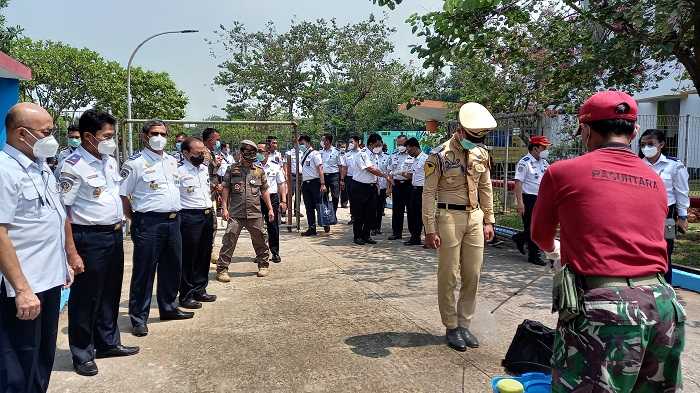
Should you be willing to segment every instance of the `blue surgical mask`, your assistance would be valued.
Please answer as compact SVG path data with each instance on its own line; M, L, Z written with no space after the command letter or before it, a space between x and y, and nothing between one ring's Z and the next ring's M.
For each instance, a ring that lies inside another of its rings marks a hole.
M218 140L217 140L215 145L215 149L216 151L220 151L221 147L221 142Z
M265 160L265 156L261 153L257 153L256 157L257 159L257 161L262 162Z
M460 142L461 146L466 150L470 150L476 147L477 145L467 139L461 139Z
M299 147L300 152L306 152L307 148L308 147L304 144L300 144Z
M76 148L80 146L81 144L81 139L77 138L69 138L68 141L68 145L71 147Z
M177 152L181 152L181 150L182 142L176 142L175 147Z

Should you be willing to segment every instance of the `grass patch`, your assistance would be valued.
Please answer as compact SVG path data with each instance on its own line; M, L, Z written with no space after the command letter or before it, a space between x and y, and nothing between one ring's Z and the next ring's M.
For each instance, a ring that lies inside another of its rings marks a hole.
M685 234L679 234L678 238L676 239L674 253L672 257L673 263L692 267L700 267L700 223L696 223L694 224L689 224L689 231Z
M516 212L510 212L506 214L500 214L496 215L496 225L512 228L520 230L523 230L523 226L522 217Z

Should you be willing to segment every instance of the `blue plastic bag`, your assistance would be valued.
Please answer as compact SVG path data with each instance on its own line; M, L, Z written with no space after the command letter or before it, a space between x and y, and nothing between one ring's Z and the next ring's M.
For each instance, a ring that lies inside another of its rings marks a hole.
M70 288L62 288L61 293L61 297L60 301L59 312L63 311L68 302L70 294Z
M336 213L334 209L331 201L329 201L327 197L323 195L321 203L317 205L318 220L320 226L329 226L338 224Z

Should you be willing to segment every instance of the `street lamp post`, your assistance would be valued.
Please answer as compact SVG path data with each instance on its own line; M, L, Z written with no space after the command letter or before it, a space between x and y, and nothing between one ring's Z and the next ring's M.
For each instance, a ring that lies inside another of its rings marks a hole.
M127 118L132 119L132 106L131 83L131 66L133 59L138 51L145 43L154 38L162 35L171 34L180 34L195 33L199 30L182 30L178 31L169 31L156 34L149 37L144 40L135 48L130 57L128 62L127 69ZM130 121L128 124L128 139L129 155L133 154L133 125Z

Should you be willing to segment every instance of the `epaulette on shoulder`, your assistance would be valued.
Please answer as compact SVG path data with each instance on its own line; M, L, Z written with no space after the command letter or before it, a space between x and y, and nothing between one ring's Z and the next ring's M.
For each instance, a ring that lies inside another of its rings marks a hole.
M526 156L521 159L525 162L526 162L530 160L530 157L528 156Z
M667 156L668 159L674 161L678 162L680 160L676 157Z
M254 166L258 168L261 168L262 170L263 166L262 163L256 161L256 162L253 163L253 167Z
M129 156L128 160L134 160L140 157L142 154L143 153L139 152L135 154L134 154L131 156Z
M73 153L75 154L71 154L67 159L66 157L65 162L71 165L75 165L80 161L81 157L81 155L77 153Z
M434 148L430 151L430 154L438 154L442 152L445 148L445 145L443 144L440 145Z

